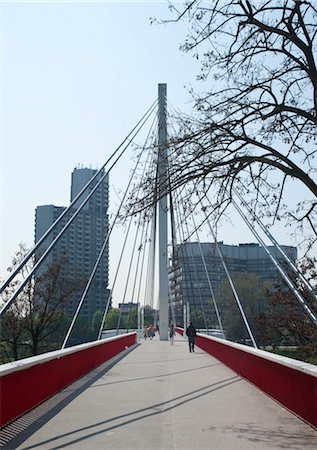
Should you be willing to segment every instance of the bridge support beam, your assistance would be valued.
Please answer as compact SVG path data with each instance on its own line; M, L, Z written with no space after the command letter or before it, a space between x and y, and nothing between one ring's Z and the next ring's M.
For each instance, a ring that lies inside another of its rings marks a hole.
M168 277L167 230L167 171L168 165L167 150L166 102L167 88L166 84L159 84L158 87L158 193L159 197L158 208L158 236L159 250L158 254L159 262L159 284L158 293L159 315L160 340L168 340Z

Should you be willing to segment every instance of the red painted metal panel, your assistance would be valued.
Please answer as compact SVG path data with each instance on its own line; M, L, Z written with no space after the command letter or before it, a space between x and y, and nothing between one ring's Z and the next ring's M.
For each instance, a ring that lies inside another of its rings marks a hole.
M180 328L176 327L175 326L175 331L179 334L183 336L184 330Z
M292 367L284 365L257 355L232 347L220 342L199 335L196 341L197 346L213 356L259 388L294 413L313 426L317 428L317 377Z
M31 367L13 372L0 378L1 405L0 406L0 427L2 427L58 392L101 364L107 361L128 347L133 346L136 342L136 334L134 333L115 340L106 341L99 345L79 350L78 352L62 355L46 362L40 363Z

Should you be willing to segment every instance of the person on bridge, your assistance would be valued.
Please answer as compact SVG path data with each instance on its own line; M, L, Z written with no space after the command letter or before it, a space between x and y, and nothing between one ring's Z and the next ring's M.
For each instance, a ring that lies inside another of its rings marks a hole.
M174 343L174 341L175 331L173 322L171 322L170 325L170 330L169 334L170 340L170 345L173 345Z
M186 334L188 338L189 347L189 351L192 352L194 352L195 343L196 331L195 327L193 325L191 321L190 323L186 330Z
M155 337L155 333L153 325L150 325L149 330L149 334L150 340L154 339L152 338Z

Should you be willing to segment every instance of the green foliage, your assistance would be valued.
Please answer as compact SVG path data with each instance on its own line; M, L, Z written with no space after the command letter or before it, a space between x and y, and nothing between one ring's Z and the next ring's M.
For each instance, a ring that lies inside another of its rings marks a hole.
M137 308L133 308L130 312L130 313L126 319L126 328L129 329L137 329L138 323L138 312Z
M154 323L155 319L155 315L156 311L151 306L147 305L145 306L144 307L144 322L145 326L148 326Z
M257 273L233 273L232 280L236 290L245 314L253 334L256 335L259 331L254 320L255 315L263 311L267 308L267 303L265 297L265 290L269 285L262 282ZM228 280L224 280L218 290L216 297L218 300L224 330L228 339L240 342L250 338L235 298Z
M116 329L118 325L119 317L120 313L118 308L111 308L107 313L105 320L104 329L108 330L111 329Z
M192 310L190 313L190 320L197 329L200 328L206 329L206 326L203 314L201 310L197 309L196 310ZM211 326L211 321L209 320L207 320L207 327L210 328Z
M103 317L103 313L99 310L94 313L92 321L92 332L94 336L98 337L98 335Z
M88 317L83 315L79 315L77 318L72 331L70 337L68 341L67 346L71 346L80 344L94 340L94 336L90 322Z
M311 364L317 365L317 356L316 352L312 355L307 355L306 352L302 352L300 348L294 347L283 347L281 348L276 348L276 349L272 351L276 354L288 357L294 359L301 360L307 362Z
M113 308L108 311L106 317L104 326L104 330L117 329L118 326L121 329L137 329L138 323L138 319L137 315L138 313L137 308L132 308L128 314L120 315L120 310L117 308ZM154 323L155 313L154 309L147 305L143 308L144 314L144 326L148 327L149 325Z

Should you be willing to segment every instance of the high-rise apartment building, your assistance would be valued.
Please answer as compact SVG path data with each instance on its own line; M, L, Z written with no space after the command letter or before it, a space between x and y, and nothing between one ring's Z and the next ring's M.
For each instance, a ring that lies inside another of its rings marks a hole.
M68 276L73 280L81 282L82 287L74 296L65 309L72 316L81 298L83 288L89 278L107 234L109 225L107 212L109 197L108 191L109 181L107 175L94 194L85 205L62 236L54 246L46 259L45 264L60 263L65 264ZM109 261L109 245L107 244L80 313L91 319L96 311L104 311L109 296L108 283ZM44 205L36 207L35 222L35 243L39 240L65 209L65 207L50 205ZM100 179L103 174L101 173L79 198L71 209L41 246L38 254L43 253L58 234L71 216L76 213L80 205ZM72 174L71 185L71 200L72 202L97 171L89 168L75 168Z
M170 297L176 320L182 324L183 305L189 303L191 309L204 309L207 317L215 320L215 313L210 288L210 283L214 293L216 293L223 280L227 278L220 256L214 243L186 243L177 246L174 262L169 271ZM235 273L250 273L257 274L260 281L266 281L272 285L281 280L281 276L265 249L256 243L233 245L226 245L222 242L218 243L228 270L231 275ZM281 246L283 250L294 263L297 258L297 248L289 246ZM268 249L277 261L284 265L284 259L276 247L270 245ZM209 274L207 278L206 269Z

